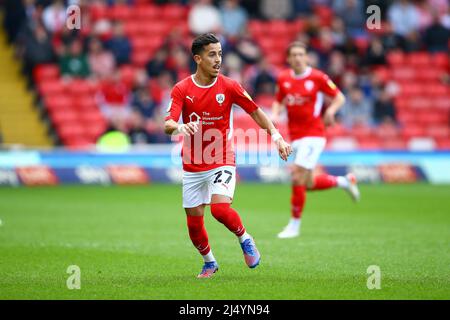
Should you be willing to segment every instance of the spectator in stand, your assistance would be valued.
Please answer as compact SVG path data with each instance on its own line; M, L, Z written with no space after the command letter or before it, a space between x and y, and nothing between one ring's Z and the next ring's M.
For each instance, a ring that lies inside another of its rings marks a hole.
M152 98L149 93L148 88L139 88L133 95L132 105L133 111L132 113L129 134L131 141L135 144L154 143L158 142L158 132L162 133L163 131L156 118L157 104Z
M189 27L192 33L196 35L211 32L216 33L222 29L220 11L212 4L212 0L195 0L192 8L189 13L188 20Z
M396 123L396 114L394 105L390 94L387 90L383 88L379 93L379 95L376 99L374 103L374 120L377 125L384 123L382 122Z
M240 5L244 8L251 18L257 18L257 19L261 18L260 10L259 5L260 0L241 0L240 3Z
M160 75L163 71L167 69L166 63L169 55L168 50L169 49L164 48L160 48L155 54L153 58L146 64L146 68L147 74L151 77L156 77Z
M220 9L222 20L223 29L225 36L234 38L238 36L245 28L247 24L248 17L246 12L239 4L239 0L225 0L221 6Z
M266 94L274 94L275 92L276 76L274 68L268 62L265 58L261 58L257 65L255 65L249 82L253 89L253 95Z
M112 52L118 65L127 64L130 62L130 57L132 49L131 47L130 40L126 36L124 30L123 24L120 22L116 22L113 26L112 31L113 33L111 38L106 42L105 46L108 50Z
M243 62L237 54L233 52L228 52L224 57L222 65L223 70L223 74L225 74L232 79L240 83L244 82L243 81L242 76Z
M334 48L334 44L332 34L330 28L324 26L319 32L318 38L316 40L312 45L312 50L318 54L319 58L319 69L326 69L329 62L329 57L331 52Z
M362 1L358 0L334 0L333 3L333 7L337 15L342 18L343 21L349 35L353 38L364 36L366 35L364 27L365 25L365 18L363 5Z
M35 28L32 31L32 33L26 33L19 35L17 44L18 46L18 53L24 61L24 71L27 76L31 78L32 72L34 67L39 64L55 62L56 58L53 49L51 41L47 32L41 24L37 24Z
M407 0L398 0L388 9L388 15L389 21L392 26L393 33L397 36L400 46L405 50L410 50L411 46L410 42L414 43L417 38L417 34L419 27L419 22L420 16L417 8Z
M176 79L179 81L191 75L190 64L191 59L189 55L186 51L184 47L179 45L171 49L167 62L167 66L169 70L173 70L176 75Z
M373 66L386 64L386 60L385 58L386 52L383 45L382 41L377 37L375 37L371 39L367 52L364 58L364 64L370 67Z
M255 42L250 36L251 35L246 34L238 38L238 39L234 46L234 50L245 63L249 64L253 64L260 60L262 53L259 47Z
M373 124L372 118L373 110L373 106L371 101L365 98L361 89L357 87L353 87L350 91L343 107L340 112L342 121L345 126L349 128L356 126L369 126Z
M83 47L81 41L77 40L69 44L69 49L65 48L59 62L60 67L60 71L63 77L78 77L85 78L90 75L90 71L88 61L86 56L83 51Z
M425 30L423 40L429 52L448 52L448 45L450 37L450 30L446 28L442 25L439 13L435 11L433 16L433 20L431 25Z
M313 14L313 6L312 1L308 0L292 0L292 3L295 14L295 17L305 17L309 16Z
M52 4L45 8L42 15L42 19L45 26L49 32L54 33L59 33L66 25L66 8L63 0L55 0Z
M340 17L334 17L331 24L331 35L335 46L342 46L346 43L347 39L346 30L344 22Z
M336 50L335 50L331 52L328 65L326 71L327 69L327 73L336 85L337 87L341 87L342 77L345 72L346 66L346 62L345 57L340 51Z
M89 44L89 48L88 59L91 72L94 77L100 80L111 76L115 69L115 62L114 57L112 53L104 49L101 41L96 38L92 38Z
M291 0L261 0L260 5L260 10L264 18L269 19L285 19L293 17L293 8Z
M130 100L131 96L130 90L121 80L120 72L116 70L111 77L104 80L101 85L101 89L97 98L102 112L106 119L112 122L120 124L120 127L125 127L128 122L131 112Z

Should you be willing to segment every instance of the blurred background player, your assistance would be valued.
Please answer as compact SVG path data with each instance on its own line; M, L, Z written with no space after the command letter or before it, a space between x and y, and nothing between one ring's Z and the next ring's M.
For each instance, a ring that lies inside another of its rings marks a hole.
M255 121L258 125L272 135L272 139L277 145L280 157L285 161L292 151L266 115L253 101L246 91L234 80L219 74L222 61L222 47L217 37L210 33L198 36L193 41L191 51L197 66L196 73L177 83L173 89L165 123L166 134L182 133L184 137L182 154L183 164L183 204L187 217L187 222L190 238L204 259L204 266L198 278L210 278L219 268L209 245L203 218L205 206L210 204L212 215L238 237L246 263L251 269L260 263L260 256L253 239L247 232L238 213L230 207L233 198L236 180L235 155L232 146L232 105L236 104L245 110ZM178 123L181 113L183 124Z
M287 49L287 59L291 68L281 72L278 78L276 98L272 107L272 114L274 121L278 121L279 115L283 107L286 106L289 132L295 154L292 176L291 219L283 231L278 234L278 238L291 238L300 235L301 218L306 198L306 191L323 190L337 187L345 189L356 202L360 197L355 176L351 173L345 176L334 176L326 174L313 175L313 171L326 144L325 133L325 126L334 125L336 112L341 108L345 101L345 97L328 76L320 71L308 66L308 57L306 45L300 42L292 42ZM332 101L322 116L322 108L324 100L324 94L332 97Z

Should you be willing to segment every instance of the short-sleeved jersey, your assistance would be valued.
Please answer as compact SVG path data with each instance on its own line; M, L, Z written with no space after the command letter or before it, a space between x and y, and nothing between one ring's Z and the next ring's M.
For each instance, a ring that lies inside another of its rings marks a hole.
M307 136L324 136L325 131L323 122L321 117L321 113L324 100L324 94L333 97L339 93L339 90L329 77L322 72L309 66L306 71L300 75L295 75L292 69L286 70L280 73L277 82L277 89L276 100L286 106L288 118L288 125L290 137L292 141Z
M235 165L235 157L233 145L233 121L232 108L234 103L250 114L259 108L238 82L220 74L211 85L203 86L197 84L192 76L186 78L175 85L171 94L171 100L165 120L171 119L178 122L181 114L183 123L198 122L199 130L195 135L184 138L182 151L183 169L190 172L197 172L210 170L225 165Z

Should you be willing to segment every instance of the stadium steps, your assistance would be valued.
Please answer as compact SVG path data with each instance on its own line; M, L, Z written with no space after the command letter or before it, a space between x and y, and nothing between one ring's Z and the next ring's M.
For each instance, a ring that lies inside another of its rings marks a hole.
M44 123L40 120L39 111L34 107L33 94L26 89L26 81L20 72L20 65L13 57L13 49L7 45L6 36L3 29L0 28L0 124L0 133L3 144L18 144L30 147L37 147L35 146L47 147L52 145Z

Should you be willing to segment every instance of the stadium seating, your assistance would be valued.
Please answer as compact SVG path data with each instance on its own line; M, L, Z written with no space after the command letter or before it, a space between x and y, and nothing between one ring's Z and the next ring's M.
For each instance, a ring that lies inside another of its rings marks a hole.
M378 149L404 149L418 144L410 142L414 139L430 138L434 148L448 148L450 144L450 88L441 82L442 75L450 67L448 55L442 53L432 54L425 52L404 53L399 51L392 51L387 56L387 65L372 69L382 82L393 81L399 85L400 93L395 99L395 106L400 128L383 129L360 127L349 130L340 125L327 129L327 136L332 142L329 147L334 148L341 146L345 148ZM56 131L65 145L77 147L93 143L107 124L99 109L95 96L99 88L97 84L81 79L65 82L61 78L58 65L45 64L34 68L33 75L40 96ZM143 67L155 53L173 29L180 30L184 38L190 39L187 23L188 7L173 3L160 6L145 0L135 0L133 6L117 4L110 8L94 5L90 8L93 22L100 19L118 20L124 23L125 33L129 38L133 48L130 65L120 66L122 81L128 85L132 84L135 74L136 68ZM278 68L284 67L286 46L300 32L305 31L307 23L303 18L291 21L277 20L267 21L253 19L248 22L248 32L260 47L267 61ZM322 26L329 26L333 18L333 11L325 6L316 6L314 10ZM247 128L256 126L246 115L236 114L234 124L236 128ZM254 98L256 102L263 107L269 108L273 100L272 96L262 95ZM367 38L356 38L355 46L363 53L369 44ZM279 124L280 131L287 135L286 124Z

